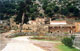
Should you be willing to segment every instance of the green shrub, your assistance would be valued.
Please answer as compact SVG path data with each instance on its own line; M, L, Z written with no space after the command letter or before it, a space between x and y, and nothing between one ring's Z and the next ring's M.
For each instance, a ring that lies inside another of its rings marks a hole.
M71 38L74 40L75 39L75 35L71 35Z
M62 41L63 44L69 47L73 47L71 46L73 45L72 38L71 38L65 37L67 38L63 38Z

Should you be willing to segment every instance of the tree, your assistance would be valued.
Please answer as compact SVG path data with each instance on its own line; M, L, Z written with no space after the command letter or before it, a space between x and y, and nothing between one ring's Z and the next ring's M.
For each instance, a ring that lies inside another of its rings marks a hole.
M0 2L0 15L4 15L2 16L0 16L1 18L5 19L9 19L10 17L16 13L16 4L15 3L11 3L7 1L2 1L4 2Z
M51 0L46 1L48 0L41 0L42 6L42 7L44 11L45 16L50 17L52 17L54 13L53 6L54 8L54 3L51 3Z
M59 9L59 7L58 6L54 6L53 10L54 10L55 13L58 13Z
M16 21L19 23L21 23L21 28L20 32L22 30L22 26L23 24L28 22L31 17L32 20L34 16L34 20L36 16L37 18L38 12L38 7L39 5L34 3L34 0L33 1L31 0L25 0L23 3L22 0L19 4L19 6L17 10L18 14L17 18L16 16Z
M66 8L62 8L61 10L61 14L67 16L69 13L68 9Z
M79 16L79 11L80 13L79 9L74 6L70 6L68 7L69 13L70 13L74 14L71 16Z
M24 22L25 15L26 13L29 9L28 6L29 8L29 4L31 4L31 0L27 0L23 2L21 2L19 3L18 14L17 18L16 16L16 21L20 22L17 20L20 19L21 24L20 27L21 25L20 31L21 33L22 27L22 26ZM27 7L27 11L26 9ZM19 16L20 16L20 17L19 18Z
M5 0L7 1L0 2L0 15L1 19L8 19L12 16L16 14L19 16L16 17L16 21L19 23L23 22L22 21L22 16L23 14L26 19L23 19L24 22L22 23L27 23L29 19L34 19L39 16L42 16L39 14L42 14L44 18L44 16L50 17L54 17L52 16L57 15L61 16L59 15L70 16L79 16L80 12L79 8L76 7L80 5L77 4L80 3L74 0L61 0L57 1L57 0L56 1L50 0L39 0L40 3L36 3L35 1L37 0L10 0L12 1ZM39 9L40 7L43 11L43 13L39 13L40 9Z
M21 20L22 16L21 16L23 12L25 13L24 17L27 18L23 20L25 20L24 23L27 23L29 19L32 19L30 18L34 17L34 20L39 14L39 9L38 11L39 4L34 3L35 0L25 0L23 3L22 0L19 4L19 6L17 10L18 10L18 17L17 15L16 20L19 24L20 23L22 22L18 20ZM24 8L25 8L25 9L24 10Z

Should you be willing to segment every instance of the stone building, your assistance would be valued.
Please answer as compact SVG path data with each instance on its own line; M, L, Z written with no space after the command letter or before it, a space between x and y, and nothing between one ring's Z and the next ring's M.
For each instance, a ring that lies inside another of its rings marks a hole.
M36 32L37 30L37 26L36 25L24 24L23 27L23 31L30 32Z
M50 21L50 24L53 25L66 25L68 23L64 20L62 21Z
M75 26L73 25L53 25L49 26L49 32L52 33L56 32L57 33L74 33L75 31Z
M37 32L48 33L46 32L51 33L55 33L53 32L60 33L69 33L80 32L79 26L80 28L79 23L77 24L78 23L72 24L68 24L67 21L63 20L64 21L54 21L49 18L50 19L42 18L36 18L36 20L31 20L27 23L29 24L24 24L23 26L23 30L21 31L26 32ZM11 23L12 27L16 25L18 28L19 29L20 29L20 25L18 25L14 22L11 20L12 22ZM49 23L46 23L47 22Z
M75 22L75 25L76 29L75 27L76 31L76 32L80 32L80 22Z
M46 24L45 23L46 20L43 18L36 18L36 20L30 20L28 23L32 25L42 24Z
M13 18L10 18L10 27L13 29L16 25L16 21L15 23Z
M75 31L75 25L71 24L68 24L67 21L63 20L64 21L50 21L49 32L54 33L52 32L61 33L74 33Z
M36 25L24 24L23 26L23 30L21 31L26 32L36 32L45 33L49 31L48 26L46 25ZM18 28L20 28L19 26Z

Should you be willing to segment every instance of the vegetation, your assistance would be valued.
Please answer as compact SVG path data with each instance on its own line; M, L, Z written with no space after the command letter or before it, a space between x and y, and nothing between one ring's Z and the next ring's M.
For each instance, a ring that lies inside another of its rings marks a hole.
M13 15L16 13L16 6L18 6L14 3L6 1L1 2L0 0L0 19L4 20L2 19L8 19Z
M51 36L34 36L30 39L40 40L44 40L53 41L60 41L61 39L61 37L57 37Z
M24 0L26 1L21 1L18 5L18 10L17 8L18 14L17 18L16 16L16 21L19 23L24 22L22 23L26 23L30 20L28 19L36 19L33 17L37 17L39 14L38 13L38 9L39 5L35 3L33 2L35 1L29 0Z
M59 45L56 47L62 51L80 51L80 50L79 50L75 48L71 48L62 44L60 45Z
M44 11L45 15L49 16L47 17L52 17L56 15L57 13L57 15L60 14L58 15L71 16L79 16L79 11L80 11L76 6L78 5L75 5L79 2L75 1L66 0L62 0L58 2L59 1L55 1L49 0L50 1L45 0L41 0L39 1L43 4L42 7Z
M48 0L39 0L40 3L36 3L36 0L13 0L15 1L11 0L13 1L5 0L7 1L2 1L4 2L0 1L0 19L7 19L16 14L17 15L16 20L18 23L21 23L23 14L24 12L24 17L26 17L22 20L24 20L24 23L28 23L26 22L30 19L34 20L34 19L39 16L43 17L41 16L45 17L44 16L53 18L54 17L59 17L57 18L62 17L64 16L65 17L69 17L73 16L74 17L78 17L79 19L80 14L79 16L80 12L79 8L76 8L80 5L77 3L80 3L74 0L62 0L58 1ZM40 13L40 9L41 10L45 11L42 13Z
M11 34L5 36L8 38L12 38L22 36L26 36L26 34L22 32L18 32L16 33Z
M63 37L62 42L63 44L69 47L72 47L73 43L71 38L66 38L68 37L64 38Z
M73 35L71 37L73 41L75 39L75 35Z

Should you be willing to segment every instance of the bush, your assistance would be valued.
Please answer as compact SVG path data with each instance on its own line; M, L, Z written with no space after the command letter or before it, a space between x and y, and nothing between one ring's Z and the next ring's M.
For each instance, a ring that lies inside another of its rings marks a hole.
M72 38L71 38L65 37L67 38L63 38L62 41L63 44L69 47L73 47L71 46L73 45Z
M71 38L74 40L75 39L75 35L71 35Z

